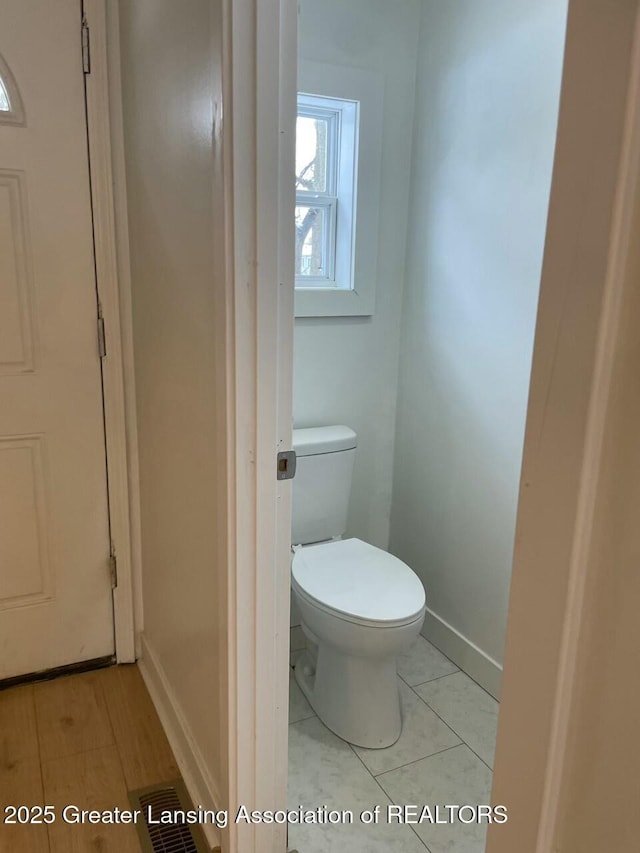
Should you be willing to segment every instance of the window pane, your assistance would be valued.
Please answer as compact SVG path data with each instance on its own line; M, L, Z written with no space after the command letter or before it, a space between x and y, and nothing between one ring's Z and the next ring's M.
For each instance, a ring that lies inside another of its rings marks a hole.
M2 79L0 77L0 111L6 112L10 112L10 105L8 95Z
M327 261L325 248L326 242L325 238L327 225L326 218L326 208L303 205L298 205L295 209L296 247L296 275L304 277L327 277Z
M298 115L296 126L296 190L301 191L307 191L317 193L327 193L328 147L329 121L319 117Z

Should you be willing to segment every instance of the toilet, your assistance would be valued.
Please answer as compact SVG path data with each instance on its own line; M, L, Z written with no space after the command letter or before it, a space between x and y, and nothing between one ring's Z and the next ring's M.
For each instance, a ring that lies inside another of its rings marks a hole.
M396 668L398 655L418 636L425 617L425 593L421 581L411 568L389 553L356 538L341 539L345 532L357 438L355 432L344 425L293 430L293 446L298 460L293 488L291 586L308 647L296 661L295 679L313 709L326 726L343 739L355 745L378 749L392 745L401 733L402 724Z

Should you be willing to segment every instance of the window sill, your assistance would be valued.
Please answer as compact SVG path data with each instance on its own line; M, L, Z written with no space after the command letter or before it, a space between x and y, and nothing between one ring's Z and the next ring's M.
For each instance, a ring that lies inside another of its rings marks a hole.
M366 316L370 316L374 313L375 301L375 292L372 287L364 291L314 287L312 288L295 288L295 317L302 317Z

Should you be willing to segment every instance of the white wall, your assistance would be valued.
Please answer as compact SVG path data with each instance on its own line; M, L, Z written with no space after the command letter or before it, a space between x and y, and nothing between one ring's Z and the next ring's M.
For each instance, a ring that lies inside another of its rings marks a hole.
M566 8L565 0L424 0L420 32L407 273L403 316L390 548L419 573L426 587L429 614L423 631L495 693L504 643L519 478L534 331L556 127Z
M637 780L640 761L636 732L640 709L640 681L628 675L640 670L640 624L636 607L640 595L638 507L640 503L640 386L636 378L640 354L640 192L638 164L638 0L570 0L557 147L534 352L507 635L504 680L491 802L508 802L509 822L488 829L487 853L542 850L587 853L636 849Z
M219 454L225 414L222 394L217 394L216 375L225 353L218 330L221 282L213 251L216 216L214 205L213 100L220 88L220 69L215 60L221 4L212 0L119 0L124 132L131 266L136 394L139 449L143 607L144 611L143 669L179 757L190 762L186 780L198 782L197 795L209 803L219 797L224 757L221 753L222 725L219 701L224 653L220 601L223 596L225 493L224 465Z
M384 127L378 245L370 248L378 253L376 308L373 317L297 319L295 331L294 387L294 424L300 426L346 423L357 431L359 443L356 461L348 532L384 548L388 546L399 333L404 270L417 38L420 0L402 0L390 3L385 0L328 0L322 3L302 0L299 27L299 59L374 70L384 74Z

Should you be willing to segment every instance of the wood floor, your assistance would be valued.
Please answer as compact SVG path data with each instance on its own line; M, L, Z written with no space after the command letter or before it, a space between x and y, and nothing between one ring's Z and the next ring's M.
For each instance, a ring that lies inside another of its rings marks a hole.
M0 853L134 853L141 853L135 828L131 825L68 825L59 818L63 806L75 804L84 809L130 808L126 791L179 778L178 768L139 671L134 664L63 677L51 681L0 690L0 810L7 805L53 805L58 819L51 825L11 826L4 824L0 811Z

